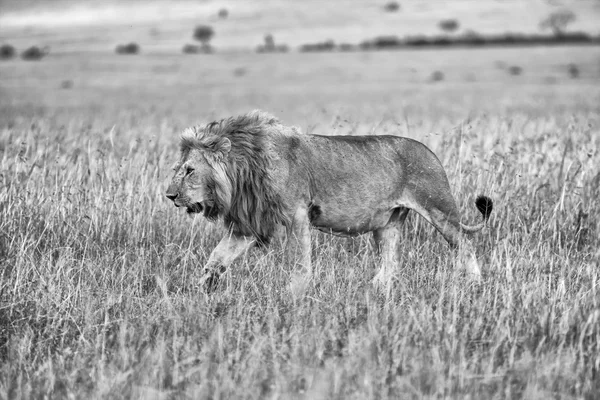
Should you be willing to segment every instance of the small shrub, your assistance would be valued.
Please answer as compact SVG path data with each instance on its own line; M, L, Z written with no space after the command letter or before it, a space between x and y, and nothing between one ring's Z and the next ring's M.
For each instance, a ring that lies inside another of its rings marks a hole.
M431 82L436 82L443 81L445 77L444 73L441 71L434 71L431 76L430 79Z
M568 72L570 76L572 79L576 79L579 77L580 73L578 66L575 64L571 63L568 67Z
M40 48L36 46L32 46L21 53L21 58L24 60L32 61L36 61L40 60L47 54L47 50L40 49Z
M118 45L116 48L116 53L118 54L125 55L129 55L138 54L140 50L140 46L136 43L132 42L124 45Z
M187 44L183 46L182 51L185 54L196 54L200 53L200 46L191 44Z
M74 86L74 82L71 80L63 80L61 83L60 87L63 89L70 89Z
M5 45L0 46L0 60L6 60L14 58L16 54L16 50L13 46L8 44L3 44Z
M384 5L384 10L387 12L395 12L399 11L400 7L400 5L398 2L394 1L390 1Z
M457 20L453 19L446 19L441 21L440 21L438 25L440 29L446 32L451 33L459 29L459 23Z
M227 9L225 8L221 8L218 12L218 17L221 19L226 19L228 17L229 13Z
M160 30L158 28L154 27L152 27L149 32L150 36L150 37L154 38L158 38L160 35Z
M522 67L514 65L512 67L511 65L508 69L509 74L515 76L521 75L523 71Z
M194 39L199 41L204 45L208 45L208 44L214 35L214 31L212 27L207 25L201 25L196 27L194 31L193 36Z

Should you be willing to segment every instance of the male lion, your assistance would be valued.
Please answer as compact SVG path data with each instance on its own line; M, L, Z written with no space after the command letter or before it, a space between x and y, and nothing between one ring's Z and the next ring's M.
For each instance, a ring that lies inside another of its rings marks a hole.
M389 284L391 269L396 263L399 228L412 208L434 226L454 248L461 247L468 258L464 265L467 272L479 279L480 269L469 241L463 239L461 233L470 234L482 229L492 210L492 200L484 196L477 197L476 204L485 221L475 226L463 226L444 170L438 158L422 143L408 138L393 136L326 136L302 134L298 128L283 125L274 117L258 110L244 115L186 129L181 136L181 154L166 195L178 207L186 207L189 213L201 213L211 221L221 219L228 232L210 255L203 280L211 286L222 272L239 256L254 245L266 245L281 228L285 228L288 246L294 252L303 270L301 275L307 280L311 275L311 246L309 226L331 234L349 236L372 232L382 265L374 280L375 284Z

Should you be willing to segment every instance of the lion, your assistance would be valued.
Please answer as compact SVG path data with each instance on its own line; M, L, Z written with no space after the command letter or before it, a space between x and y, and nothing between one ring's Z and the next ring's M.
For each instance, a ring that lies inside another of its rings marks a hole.
M213 286L220 274L251 247L267 245L282 232L295 265L295 276L309 281L312 277L310 227L335 235L353 236L372 232L381 267L372 281L379 286L389 284L397 259L400 228L410 210L414 210L437 229L453 248L462 248L467 260L461 266L476 279L480 279L481 272L471 244L465 237L481 230L492 212L493 203L489 197L480 195L475 203L484 220L473 227L462 223L445 171L436 155L421 142L405 137L386 135L356 136L326 136L302 133L298 128L283 125L277 118L263 111L256 110L247 114L185 129L181 135L179 160L174 167L174 175L165 195L178 207L185 207L190 214L201 214L211 221L222 221L227 233L212 252L205 266L203 278L206 285Z

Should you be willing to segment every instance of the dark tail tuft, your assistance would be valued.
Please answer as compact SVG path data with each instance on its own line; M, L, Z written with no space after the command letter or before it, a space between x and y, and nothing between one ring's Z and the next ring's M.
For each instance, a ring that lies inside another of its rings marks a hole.
M493 209L493 203L492 199L486 196L482 195L481 195L479 196L478 196L475 202L477 209L480 211L484 218L484 221L488 219Z

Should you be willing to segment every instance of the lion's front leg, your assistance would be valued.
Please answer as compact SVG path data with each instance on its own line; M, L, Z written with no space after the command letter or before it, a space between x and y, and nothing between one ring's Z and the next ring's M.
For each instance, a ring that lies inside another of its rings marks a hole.
M294 268L291 279L290 286L291 291L295 296L299 296L303 294L312 277L311 252L311 246L310 229L308 215L308 211L305 207L301 207L296 210L292 221L292 225L287 229L287 251L288 257Z
M257 243L255 238L230 232L219 243L212 252L204 268L204 274L202 282L208 290L212 290L218 282L219 276L241 255Z

